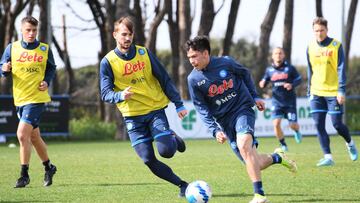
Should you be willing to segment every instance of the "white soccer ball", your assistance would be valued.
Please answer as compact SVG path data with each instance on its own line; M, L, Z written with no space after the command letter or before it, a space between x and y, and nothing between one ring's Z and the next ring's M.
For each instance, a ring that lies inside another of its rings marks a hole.
M186 198L189 203L206 203L210 200L212 195L212 191L209 185L204 181L200 180L196 180L188 185L188 186L185 193Z

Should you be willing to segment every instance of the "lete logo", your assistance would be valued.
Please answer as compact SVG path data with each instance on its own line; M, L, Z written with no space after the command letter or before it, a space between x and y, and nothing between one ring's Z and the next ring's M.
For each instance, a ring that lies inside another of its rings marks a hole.
M218 86L215 84L210 85L209 89L208 90L208 96L213 97L217 95L223 94L225 91L231 88L233 88L233 81L231 78L229 81L223 80L222 84L221 84Z
M124 67L124 72L123 76L130 75L135 72L142 70L145 68L145 62L142 62L138 60L136 63L126 63Z
M42 62L43 60L43 56L38 56L36 52L34 55L30 55L27 51L23 51L25 52L22 52L20 56L16 61L21 62Z

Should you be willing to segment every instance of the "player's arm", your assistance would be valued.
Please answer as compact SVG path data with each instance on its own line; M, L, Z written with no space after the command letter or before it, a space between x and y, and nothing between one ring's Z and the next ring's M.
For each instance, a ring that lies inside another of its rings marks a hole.
M222 130L216 122L210 111L202 94L196 87L196 82L188 78L188 81L189 93L194 105L196 110L199 114L201 119L212 134L214 138L215 137L216 137L217 132L222 132Z
M265 88L269 81L270 81L270 77L268 69L268 67L265 72L263 77L262 78L259 83L259 87L261 88Z
M148 50L147 49L148 52L152 68L152 72L155 77L158 80L161 87L165 94L169 99L172 103L173 102L176 107L176 110L180 118L182 118L187 114L187 110L184 106L179 93L169 75L163 66L154 54L153 54Z
M100 65L100 90L101 98L104 102L113 103L118 103L130 98L133 93L131 91L131 87L126 88L124 91L115 92L114 89L115 85L114 84L114 75L110 65L106 58L105 57L101 60Z
M5 77L11 74L12 67L11 64L11 44L9 44L6 48L1 58L0 63L0 76Z
M289 68L289 73L290 77L289 77L291 81L287 82L284 84L284 88L285 88L289 91L296 87L300 84L302 80L301 76L298 72L294 66L290 65Z
M338 74L338 83L339 81L338 88L338 94L337 99L339 104L343 104L345 102L346 88L346 81L345 62L345 58L343 49L342 45L339 46L338 55L338 66L337 70Z
M308 66L307 71L307 76L308 80L307 85L307 96L310 96L311 79L312 77L312 67L310 62L309 53L309 48L307 48L306 53Z
M52 51L51 50L49 47L48 56L46 67L45 74L43 81L41 81L38 88L42 91L46 90L50 84L51 80L55 77L56 70L56 66Z

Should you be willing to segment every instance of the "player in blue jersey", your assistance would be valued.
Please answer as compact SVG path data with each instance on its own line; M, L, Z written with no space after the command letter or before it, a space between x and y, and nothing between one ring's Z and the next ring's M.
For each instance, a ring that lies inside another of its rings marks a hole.
M259 83L260 88L264 88L270 81L272 85L272 105L271 109L275 135L278 139L281 147L284 151L288 151L288 147L285 141L285 137L281 128L281 122L282 118L288 118L290 128L294 130L294 137L297 143L300 143L302 139L302 135L299 131L299 126L297 122L296 99L295 87L301 83L301 77L295 68L286 61L285 60L285 54L283 48L278 47L273 50L272 55L273 64L267 68L264 75L262 79Z
M330 148L330 140L325 128L325 121L327 112L330 115L332 123L338 134L344 138L351 160L356 161L358 158L358 153L354 142L351 138L351 136L347 127L342 121L343 110L343 106L345 102L346 84L345 59L343 49L341 43L335 39L331 38L327 36L328 29L327 24L327 20L322 17L316 17L313 22L313 28L315 39L309 45L307 49L308 71L308 93L310 101L311 112L317 129L317 134L324 156L317 164L317 166L332 166L334 163Z
M3 54L0 63L0 76L12 76L13 82L13 95L19 122L17 130L17 136L20 146L20 154L21 170L20 177L15 184L15 188L22 188L30 183L29 173L28 172L32 146L34 147L45 168L44 186L49 186L52 184L53 176L56 172L56 167L50 163L47 151L47 147L40 134L39 125L40 119L45 107L44 103L51 101L48 91L48 87L55 74L56 68L52 52L47 44L40 42L36 39L38 28L38 22L34 17L28 16L21 20L21 26L22 40L14 42L8 45Z
M262 186L261 171L271 165L280 163L295 173L297 169L295 162L288 159L285 155L284 151L279 148L272 154L258 154L256 150L257 142L254 136L255 114L255 108L258 108L261 112L264 108L264 102L259 98L250 74L248 70L230 57L215 57L210 55L211 48L208 38L204 36L198 36L193 39L186 42L187 57L194 68L188 77L188 83L190 95L197 111L205 124L219 143L223 143L228 139L232 149L239 159L245 163L248 175L253 183L254 193L254 197L251 203L261 203L268 202Z
M103 101L116 104L124 117L131 143L137 154L151 171L156 176L173 184L180 188L179 196L183 198L188 183L176 175L170 167L157 159L154 152L153 141L155 141L159 155L165 158L169 158L173 157L176 151L185 152L185 142L171 130L164 110L170 101L174 103L180 119L184 118L187 113L179 94L164 67L154 55L144 47L133 44L134 32L134 26L129 17L123 17L115 22L113 35L116 41L116 48L108 53L102 60L100 66L100 75L101 97Z

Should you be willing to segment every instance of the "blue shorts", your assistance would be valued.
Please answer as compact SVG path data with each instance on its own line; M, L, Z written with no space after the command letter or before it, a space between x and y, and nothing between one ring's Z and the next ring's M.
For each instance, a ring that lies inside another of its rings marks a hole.
M164 109L160 109L162 110L157 110L145 115L137 116L126 117L124 118L128 132L131 143L133 147L140 143L152 141L162 136L168 136L173 134L173 131L169 127L169 125Z
M288 107L272 106L271 111L271 118L274 119L281 118L285 118L290 122L297 122L297 112L295 107L290 106Z
M310 113L325 112L326 114L326 112L330 114L342 114L343 112L343 105L338 104L337 99L336 97L326 97L314 95L311 95L309 99L310 99L310 105L311 109Z
M229 121L220 123L229 141L231 147L234 152L243 163L244 161L241 155L237 146L237 135L247 134L251 134L253 138L253 146L258 146L258 142L254 136L255 116L255 112L253 108L247 108L237 113L237 115L236 119L227 120Z
M36 103L34 104L29 104L22 106L16 107L16 109L17 115L20 121L20 122L24 122L32 125L34 129L38 127L40 122L41 116L44 111L45 107L44 103Z

